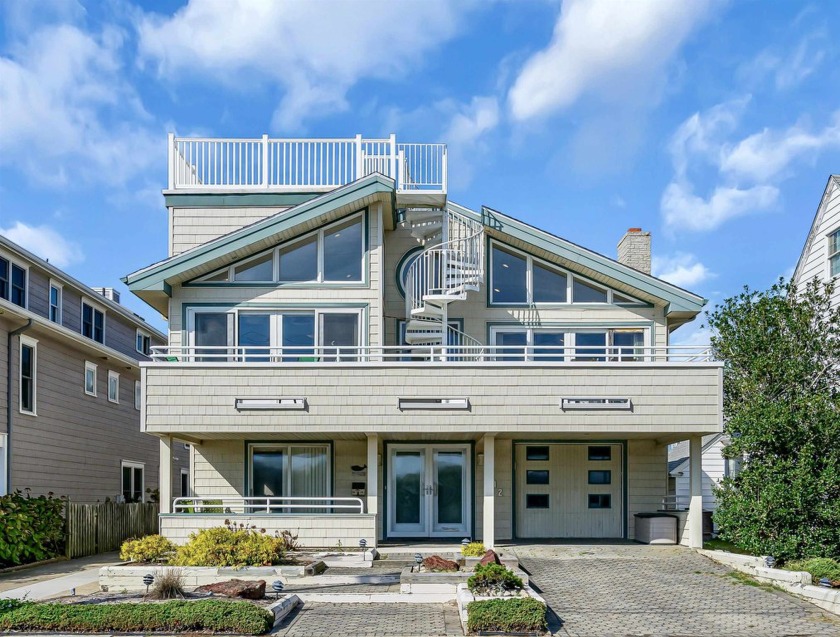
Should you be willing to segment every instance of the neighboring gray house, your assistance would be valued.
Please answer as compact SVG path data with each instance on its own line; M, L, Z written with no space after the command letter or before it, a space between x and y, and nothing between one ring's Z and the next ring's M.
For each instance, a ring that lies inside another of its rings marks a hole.
M27 487L34 496L51 492L78 502L149 499L145 489L158 489L158 445L140 430L141 387L138 360L146 360L151 346L165 342L165 336L120 304L118 294L110 288L92 289L0 235L0 399L0 494ZM175 452L172 492L181 493L181 473L188 485L188 450L181 445Z
M728 438L723 434L714 434L702 437L702 471L703 507L704 511L713 511L717 508L713 488L726 477L733 476L737 473L739 464L737 460L727 459L723 456L723 451L728 443ZM690 498L690 482L689 445L688 441L683 441L669 447L668 459L669 487L669 504L678 509L687 508Z
M701 436L721 433L722 367L705 348L671 346L671 332L698 316L705 299L650 275L650 235L634 227L619 242L617 261L487 207L474 211L448 200L447 151L444 144L398 144L396 139L181 139L169 137L169 182L164 194L169 214L169 255L125 278L129 289L170 320L168 346L154 349L151 362L143 362L143 429L160 440L162 482L167 485L172 456L180 441L191 443L193 496L182 499L162 491L161 533L180 543L196 529L218 526L230 518L271 530L290 529L305 546L354 546L415 538L480 538L490 547L498 540L541 538L634 538L635 513L658 510L667 492L667 445L688 438L694 473L685 542L702 545Z
M836 279L836 288L834 292L832 307L840 306L840 243L840 175L830 175L810 230L792 278L795 283L800 287L815 279L825 281Z

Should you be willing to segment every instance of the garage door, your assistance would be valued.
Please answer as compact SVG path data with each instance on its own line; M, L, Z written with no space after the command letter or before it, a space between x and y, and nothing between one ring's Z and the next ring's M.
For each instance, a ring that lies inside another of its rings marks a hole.
M517 514L516 519L516 536L520 538L619 538L623 536L622 449L621 444L571 444L517 443L515 453Z

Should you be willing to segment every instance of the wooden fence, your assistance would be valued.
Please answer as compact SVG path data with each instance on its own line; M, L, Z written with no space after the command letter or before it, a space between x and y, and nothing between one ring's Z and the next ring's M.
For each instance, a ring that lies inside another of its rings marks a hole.
M93 504L68 503L66 509L66 553L69 558L79 557L119 550L123 541L132 537L137 537L158 533L158 505L149 503L133 503L129 504L106 502Z

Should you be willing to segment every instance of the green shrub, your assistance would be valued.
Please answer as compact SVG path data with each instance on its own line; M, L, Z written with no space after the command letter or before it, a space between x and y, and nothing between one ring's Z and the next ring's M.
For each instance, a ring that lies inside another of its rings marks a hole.
M120 552L120 559L138 562L157 562L162 561L175 551L177 547L167 539L159 535L149 535L138 539L130 539L125 541L122 545Z
M201 600L192 602L176 601L152 604L122 604L76 605L49 603L29 603L0 616L0 630L29 630L93 632L120 631L125 632L166 631L200 631L260 634L267 632L274 625L273 613L247 602L220 600Z
M485 545L481 542L470 542L469 544L463 545L461 550L462 554L466 557L482 557L486 552Z
M506 592L520 590L523 588L523 584L522 579L515 575L513 572L502 565L492 563L485 565L477 565L472 576L469 578L467 583L470 591L475 594L491 595Z
M191 534L189 542L178 548L170 563L179 566L264 566L281 563L287 551L287 545L283 536L272 536L252 528L236 528L232 526L207 529Z
M469 633L476 633L480 631L511 632L543 632L547 626L545 616L546 608L544 603L532 598L516 598L485 600L470 602L467 607L468 620L467 625Z
M18 608L30 602L26 602L22 600L7 598L0 598L0 615L9 612Z
M53 558L63 553L65 535L64 498L56 498L51 494L45 496L31 497L27 490L25 494L20 491L0 497L0 567L13 566Z
M829 558L812 558L810 559L800 560L789 562L784 565L785 569L793 571L805 571L811 574L814 584L818 584L820 579L827 578L833 582L840 582L840 561Z

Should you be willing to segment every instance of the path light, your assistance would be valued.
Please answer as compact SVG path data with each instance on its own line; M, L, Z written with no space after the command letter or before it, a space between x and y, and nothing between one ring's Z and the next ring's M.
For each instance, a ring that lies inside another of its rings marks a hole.
M144 575L142 580L144 584L146 587L146 595L148 595L149 589L149 588L154 582L154 577L151 573L147 573L149 574Z
M367 542L365 538L363 538L359 540L359 545L362 551L363 562L366 561L366 550Z
M465 537L461 542L462 546L466 547L467 546L469 545L470 541L470 539Z
M271 586L275 594L275 599L279 599L279 595L281 594L284 589L284 584L279 580L275 580Z
M415 561L417 565L418 572L420 571L420 567L422 563L423 559L422 554L418 552L419 553L415 553L414 558Z
M832 584L831 579L830 581L828 577L824 577L819 580L819 586L822 587L828 588L832 588Z
M775 567L776 561L774 557L772 556L766 556L764 562L765 560L765 567L771 569Z

